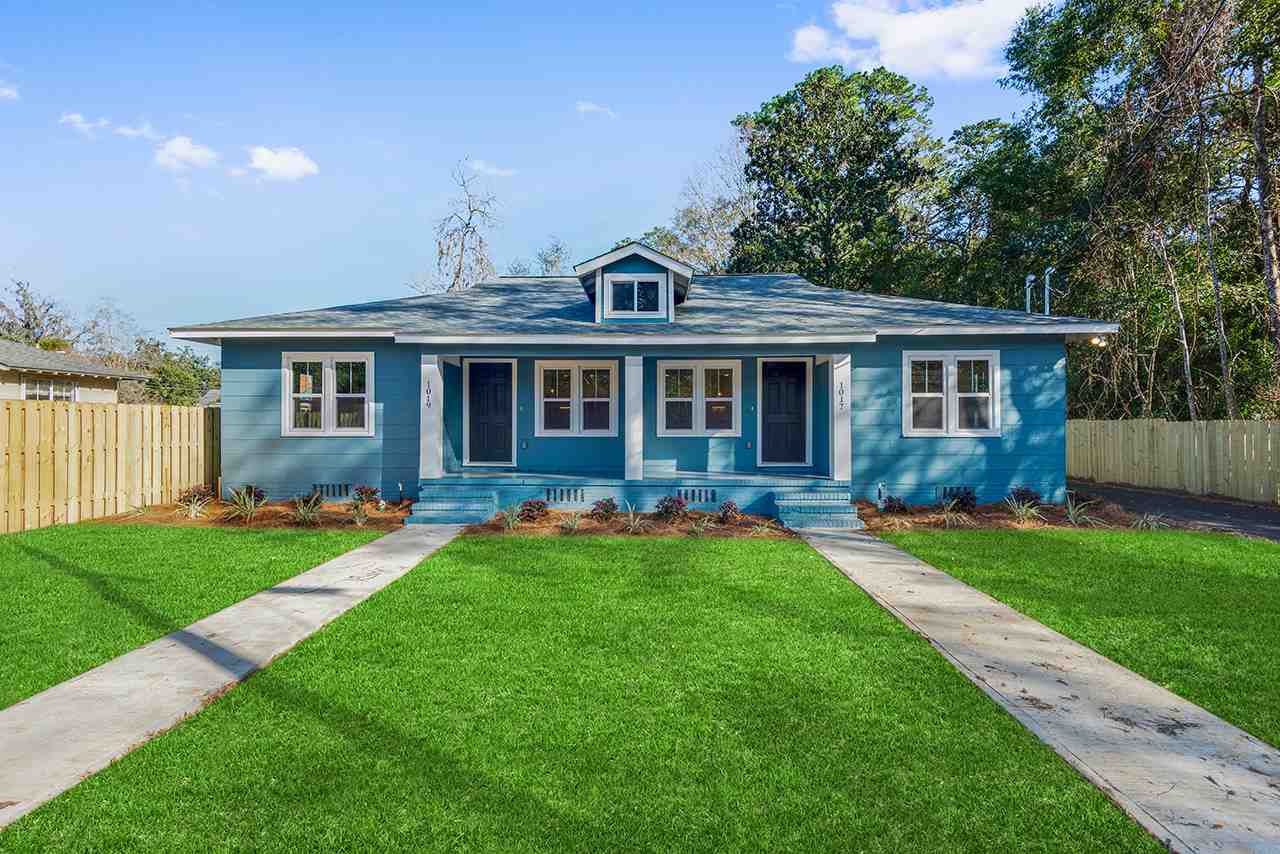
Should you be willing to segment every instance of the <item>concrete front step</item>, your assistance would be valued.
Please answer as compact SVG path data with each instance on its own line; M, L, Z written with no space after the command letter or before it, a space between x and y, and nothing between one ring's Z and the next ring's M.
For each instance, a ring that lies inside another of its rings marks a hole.
M444 499L436 499L420 500L412 505L413 513L424 512L453 511L486 511L492 513L494 509L494 501L492 497L485 499L456 500Z
M864 524L858 516L847 492L827 489L788 492L780 491L775 492L774 499L780 521L790 529L837 529L854 530L863 528Z

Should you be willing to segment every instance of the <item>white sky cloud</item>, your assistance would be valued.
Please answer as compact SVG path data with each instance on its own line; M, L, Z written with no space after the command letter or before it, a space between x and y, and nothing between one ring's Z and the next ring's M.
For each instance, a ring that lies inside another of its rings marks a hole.
M482 159L474 159L470 161L470 166L473 171L479 174L494 177L509 177L517 174L517 170L513 168L509 168L501 167Z
M152 141L158 141L163 138L153 127L149 121L144 121L138 126L119 125L114 128L115 133L128 138L140 138Z
M921 78L994 78L1005 72L1001 54L1012 30L1027 8L1035 4L1030 0L984 0L928 5L914 0L839 0L832 5L835 31L811 23L794 31L789 59L803 63L835 61L863 71L881 65L907 76Z
M580 115L597 114L606 116L610 118L616 118L617 114L612 109L605 105L589 101L580 100L576 102L575 109Z
M192 168L204 168L214 165L221 156L211 148L196 143L188 136L176 136L156 148L154 159L156 165L173 172L183 172Z
M20 99L19 91L16 85L0 80L0 101L15 101Z
M81 113L64 113L59 120L59 125L67 125L86 136L92 136L94 131L109 126L108 120L103 118L93 121L87 120Z
M318 165L299 148L293 147L274 149L263 146L254 146L249 148L250 158L249 168L257 170L265 180L294 181L319 173Z

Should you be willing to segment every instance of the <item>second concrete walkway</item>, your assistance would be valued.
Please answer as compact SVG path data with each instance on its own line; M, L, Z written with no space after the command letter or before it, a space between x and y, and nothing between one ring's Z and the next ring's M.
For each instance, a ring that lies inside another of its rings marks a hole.
M0 829L203 708L222 693L368 597L408 572L459 533L460 527L425 525L402 528L65 682L0 711Z
M1160 840L1176 852L1280 852L1280 751L1119 665L887 543L865 535L839 531L803 531L805 539L892 614L927 639L965 675Z

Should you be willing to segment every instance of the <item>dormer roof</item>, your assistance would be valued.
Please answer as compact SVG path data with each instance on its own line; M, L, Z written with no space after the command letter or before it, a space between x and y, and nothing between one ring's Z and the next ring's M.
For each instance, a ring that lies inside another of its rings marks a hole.
M637 241L633 241L615 249L577 264L573 269L575 275L581 277L631 255L638 255L687 280L696 273L692 267L674 258Z

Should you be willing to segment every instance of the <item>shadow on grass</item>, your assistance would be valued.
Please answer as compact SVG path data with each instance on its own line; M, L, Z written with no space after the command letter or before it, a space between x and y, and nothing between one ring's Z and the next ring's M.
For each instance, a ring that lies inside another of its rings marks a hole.
M45 550L23 544L19 548L60 572L81 581L106 604L124 610L135 619L224 669L234 681L228 686L247 691L276 706L311 719L339 737L358 746L360 754L374 761L389 760L399 765L403 773L402 786L418 786L450 794L451 799L469 811L480 811L499 827L533 826L542 837L590 841L590 849L627 847L628 839L622 829L590 823L564 812L494 776L473 771L434 745L427 737L407 732L376 716L377 710L356 710L328 696L260 670L259 665L211 639L175 626L171 619L129 596L100 573L87 569ZM324 786L331 793L343 792L350 785L345 775L334 774ZM128 774L128 759L100 773ZM296 590L301 593L328 592L325 588ZM315 788L312 784L312 796L322 795ZM229 804L220 804L220 809L232 809Z

